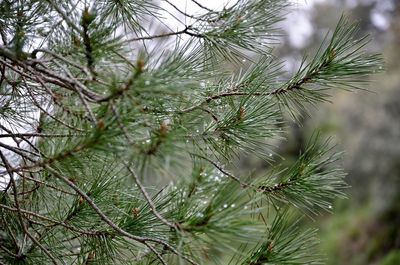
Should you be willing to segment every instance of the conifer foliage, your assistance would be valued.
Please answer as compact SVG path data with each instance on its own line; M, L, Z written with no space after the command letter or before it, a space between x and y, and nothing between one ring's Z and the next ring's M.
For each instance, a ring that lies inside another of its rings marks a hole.
M199 1L189 0L203 11L194 15L168 1L136 0L66 1L42 0L2 0L0 4L0 93L0 150L2 182L0 194L0 264L295 264L322 264L324 259L313 250L317 242L316 231L299 229L298 214L309 218L331 209L332 200L344 197L344 174L336 163L340 155L333 152L330 144L313 137L293 165L286 167L279 165L272 142L285 136L284 114L290 113L295 118L309 106L327 99L327 90L336 88L353 89L363 88L367 76L379 70L381 63L379 56L366 53L364 48L368 40L357 35L357 26L342 16L335 30L328 34L317 53L306 57L295 74L287 79L280 60L272 52L279 39L278 23L288 4L283 0L239 0L219 11L211 10ZM262 176L240 175L236 166L238 155L257 155L272 166ZM180 28L173 30L165 23L166 5L179 12Z

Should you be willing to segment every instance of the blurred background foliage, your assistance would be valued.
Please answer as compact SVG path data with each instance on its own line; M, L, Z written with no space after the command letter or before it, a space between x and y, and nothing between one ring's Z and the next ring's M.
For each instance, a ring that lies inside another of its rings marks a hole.
M349 199L338 201L334 206L334 215L322 215L316 222L320 227L321 251L327 255L327 265L341 264L362 265L368 264L387 265L400 265L400 51L400 0L314 0L302 5L295 2L283 28L287 31L282 47L277 51L278 55L286 58L286 69L297 69L304 51L317 50L316 44L322 41L328 29L332 29L342 13L348 14L355 20L359 21L361 28L360 35L370 34L373 40L367 47L372 51L382 53L386 62L384 74L377 75L365 89L369 91L358 91L354 93L338 90L331 94L331 103L321 104L311 110L311 117L304 115L299 122L289 122L291 129L285 140L277 144L281 158L289 162L301 151L306 141L316 128L325 136L334 135L338 150L346 150L342 162L346 172L348 172L347 181L351 187L348 191ZM269 167L267 163L254 159L242 161L243 168L261 168Z

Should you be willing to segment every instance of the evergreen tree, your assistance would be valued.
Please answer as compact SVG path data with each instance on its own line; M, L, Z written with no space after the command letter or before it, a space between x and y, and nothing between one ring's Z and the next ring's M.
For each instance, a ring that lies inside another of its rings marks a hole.
M164 9L152 0L103 1L3 0L0 4L0 53L1 125L0 157L3 184L0 196L0 264L308 264L322 264L323 258L313 250L317 242L315 230L301 230L295 213L311 217L330 210L333 199L344 197L344 174L337 164L340 154L334 153L329 143L313 136L295 163L288 167L280 165L272 141L284 137L284 115L289 112L294 119L309 106L328 99L327 91L332 88L361 89L368 76L380 69L380 56L365 53L366 38L357 36L357 26L343 16L314 55L305 57L297 72L286 80L281 60L272 54L280 33L277 27L287 4L284 0L240 0L220 11L211 10L198 1L190 0L204 11L198 15L190 14L166 0L162 2L173 7L184 17L178 30L165 30ZM255 154L272 165L262 176L237 175L238 154ZM236 71L226 65L233 65L244 70Z

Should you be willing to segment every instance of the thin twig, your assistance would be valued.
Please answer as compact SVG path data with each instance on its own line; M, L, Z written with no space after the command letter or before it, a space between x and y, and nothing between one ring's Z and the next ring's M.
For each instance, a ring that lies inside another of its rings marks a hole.
M165 260L164 260L159 252L150 244L146 242L145 243L145 244L157 257L163 265L168 265Z
M243 182L237 177L230 173L224 169L214 161L204 156L197 154L191 154L193 155L203 159L209 162L210 163L219 170L219 171L233 180L237 182L242 186L240 187L246 188L251 187L251 185Z
M210 12L216 12L216 11L209 8L201 4L197 1L195 0L191 0L191 1L201 8Z
M187 26L182 30L174 32L170 32L161 34L148 36L138 37L132 38L125 41L129 42L138 41L148 40L152 40L158 38L162 38L179 35L184 34L190 35L190 36L194 37L203 38L204 36L200 34L189 31L193 28L191 26Z
M138 186L142 194L145 198L150 207L150 208L155 216L163 223L171 228L176 229L174 230L178 231L178 229L176 225L170 222L163 217L157 210L155 205L150 196L147 192L133 168L130 167L128 162L124 161L123 162L123 163L133 177L137 186ZM117 119L117 121L122 130L130 145L134 145L134 141L131 138L126 129L120 121L120 117L114 105L111 106L111 107Z
M176 225L170 222L163 217L157 210L155 205L150 196L145 189L143 185L140 181L137 175L134 171L129 165L128 163L124 161L124 164L133 177L137 186L138 186L141 192L145 198L151 209L153 213L161 222L177 231L179 231Z

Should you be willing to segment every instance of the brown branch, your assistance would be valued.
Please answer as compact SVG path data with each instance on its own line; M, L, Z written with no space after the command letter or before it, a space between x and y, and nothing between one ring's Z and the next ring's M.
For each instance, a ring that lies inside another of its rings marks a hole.
M32 162L36 162L36 160L31 158L28 154L30 154L36 156L41 156L37 154L24 149L19 148L15 147L5 144L4 143L0 141L0 147L4 148L14 153L19 155L20 156L25 158Z
M303 85L310 82L318 76L319 71L328 66L331 61L327 61L329 62L325 62L316 68L314 69L310 69L305 76L293 83L288 83L287 86L283 86L271 91L267 92L250 92L238 91L237 87L229 91L220 93L215 95L209 96L199 103L191 107L182 110L178 110L177 113L181 114L190 112L200 108L204 105L212 101L223 98L227 97L250 96L259 96L264 97L277 96L296 90L301 90Z
M195 0L191 0L191 1L201 8L210 12L216 12L216 11L209 8L201 4L197 1Z
M72 91L79 92L74 88L79 87L82 91L82 92L90 101L94 101L100 98L100 95L95 92L88 89L75 80L58 74L54 72L47 68L41 60L33 59L20 60L13 51L4 46L0 45L0 56L4 57L10 60L15 64L21 67L25 70L30 72L32 74L28 74L15 68L15 66L10 64L3 60L0 61L3 64L7 66L20 74L25 76L31 80L35 78L38 72L44 74L44 80ZM28 69L29 66L32 69Z
M34 150L38 153L40 154L40 150L37 149L37 147L33 145L30 141L23 136L17 137L11 130L0 124L0 128L9 134L12 139L13 137L14 142L17 143L19 143L18 142L17 138L21 138L24 141ZM1 139L1 135L0 137Z
M148 36L132 38L125 41L127 42L140 41L147 40L151 40L159 38L163 38L167 37L180 35L182 34L186 34L193 37L203 38L205 37L201 34L200 34L190 31L192 28L191 26L187 26L182 30L174 32L163 33L161 34Z
M201 155L195 154L192 153L192 155L196 156L205 160L209 162L210 163L222 173L233 180L239 183L242 188L246 188L251 187L251 185L243 182L237 177L230 173L224 169L222 169L224 168L214 161L206 157Z

